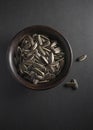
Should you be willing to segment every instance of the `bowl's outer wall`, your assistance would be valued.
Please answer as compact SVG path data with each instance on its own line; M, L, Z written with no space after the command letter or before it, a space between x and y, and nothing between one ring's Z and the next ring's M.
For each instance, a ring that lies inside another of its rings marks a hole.
M8 49L8 63L13 76L21 83L25 86L29 88L36 89L46 89L51 88L56 86L64 80L64 79L67 75L70 69L73 59L73 55L71 47L69 43L64 37L64 36L55 30L49 27L40 25L36 25L38 26L34 26L26 28L19 32L12 40L10 45ZM62 47L65 53L65 63L64 67L61 72L56 78L57 79L55 79L48 83L44 84L39 84L35 85L30 83L30 82L27 81L22 78L21 77L17 72L13 61L14 52L19 42L23 35L27 34L31 34L31 35L35 33L37 33L46 35L50 38L54 40L57 40L60 46L61 47Z

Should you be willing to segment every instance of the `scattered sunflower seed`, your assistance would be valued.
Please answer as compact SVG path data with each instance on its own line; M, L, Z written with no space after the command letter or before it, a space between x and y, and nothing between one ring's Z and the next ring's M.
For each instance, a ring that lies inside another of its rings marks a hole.
M73 79L69 82L65 83L66 88L67 87L71 87L73 89L77 89L78 87L78 83L76 79Z
M75 60L78 61L80 62L83 61L87 59L87 55L85 54L86 55L82 55Z
M77 89L79 85L78 84L77 80L75 79L71 79L71 82L76 84L75 85L74 87L73 85L73 89Z
M75 87L75 83L73 82L68 82L64 85L67 87Z

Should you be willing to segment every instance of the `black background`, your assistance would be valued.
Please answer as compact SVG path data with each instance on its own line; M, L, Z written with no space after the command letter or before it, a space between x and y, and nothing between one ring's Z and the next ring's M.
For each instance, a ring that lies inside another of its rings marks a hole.
M19 0L21 1L13 0L6 0L0 1L0 130L11 130L9 129L16 130L93 130L93 0L45 0ZM72 78L76 78L79 83L79 89L75 91L69 88L68 89L63 87L63 84L51 89L43 91L38 91L30 90L24 87L14 80L9 72L6 61L6 52L12 38L15 34L24 28L33 25L46 25L52 27L62 33L69 41L72 47L74 56L72 68L71 68L70 72L63 83L70 80ZM89 58L85 61L80 63L76 63L75 60L76 57L83 54L87 54Z

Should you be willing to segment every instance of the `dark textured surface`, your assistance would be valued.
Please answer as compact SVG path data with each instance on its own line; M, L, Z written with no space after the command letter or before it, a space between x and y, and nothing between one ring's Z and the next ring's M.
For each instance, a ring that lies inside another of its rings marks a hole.
M14 0L9 1L1 0L0 3L0 130L92 130L93 128L93 1L91 0L49 0L43 1L45 0L26 0L22 1L22 0L18 1ZM88 54L88 60L80 63L73 62L73 65L69 74L64 82L68 81L72 78L76 78L79 83L79 90L73 91L68 88L64 88L62 84L55 88L44 91L33 91L26 88L21 85L14 80L9 72L7 68L6 59L6 51L12 37L19 31L28 26L34 25L38 24L50 26L56 29L65 35L69 41L72 47L74 55L74 61L77 56L84 54Z

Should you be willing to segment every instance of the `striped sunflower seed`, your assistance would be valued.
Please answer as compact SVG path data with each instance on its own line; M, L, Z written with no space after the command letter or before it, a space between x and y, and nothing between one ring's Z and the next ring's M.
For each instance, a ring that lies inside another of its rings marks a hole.
M83 61L87 59L87 55L83 55L79 57L75 60L80 62Z

